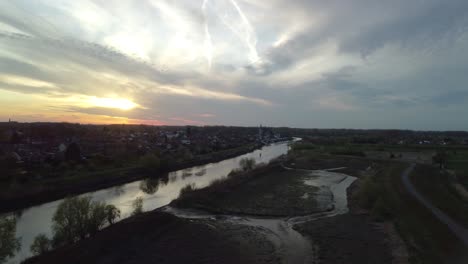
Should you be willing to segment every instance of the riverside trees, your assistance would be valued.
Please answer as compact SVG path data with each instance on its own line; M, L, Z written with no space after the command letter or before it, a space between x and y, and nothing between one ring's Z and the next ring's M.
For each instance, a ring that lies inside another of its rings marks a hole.
M48 239L45 235L41 234L36 237L31 249L36 254L40 254L53 248L68 244L71 244L88 237L96 233L107 224L113 224L115 220L120 217L120 210L113 206L100 202L92 201L90 197L87 196L83 197L66 198L59 206L53 217L53 226L52 224L53 235L52 240Z

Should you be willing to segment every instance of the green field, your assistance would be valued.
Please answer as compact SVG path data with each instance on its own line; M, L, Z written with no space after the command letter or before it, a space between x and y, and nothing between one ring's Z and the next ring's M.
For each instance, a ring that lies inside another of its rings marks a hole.
M468 189L468 150L457 150L449 152L447 165L448 169L450 169L454 170L460 183L466 188Z
M416 199L406 192L401 180L401 174L408 165L407 163L390 162L381 165L379 172L371 179L364 180L361 189L357 195L363 206L368 208L376 219L381 220L388 220L394 222L398 231L404 240L409 250L411 263L423 263L434 264L445 263L449 264L454 263L460 263L458 258L467 258L464 255L466 250L459 240L455 237L447 227L433 216L431 212L418 202ZM426 170L417 169L412 177L417 176L418 181L423 180L425 188L443 188L441 187L435 187L432 183L433 179L422 179L428 175ZM424 167L426 168L433 169L432 167Z

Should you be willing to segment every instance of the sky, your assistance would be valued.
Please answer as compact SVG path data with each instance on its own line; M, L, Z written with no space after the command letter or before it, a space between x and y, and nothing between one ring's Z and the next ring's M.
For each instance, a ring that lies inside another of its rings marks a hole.
M79 123L177 125L283 126L313 128L359 128L433 130L468 130L468 1L464 0L316 0L140 0L136 1L114 0L0 0L0 121L12 120L25 122L50 121Z

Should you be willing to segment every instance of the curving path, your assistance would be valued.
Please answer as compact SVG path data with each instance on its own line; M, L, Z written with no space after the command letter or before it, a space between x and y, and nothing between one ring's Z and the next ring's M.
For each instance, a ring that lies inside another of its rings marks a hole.
M436 207L427 199L419 193L411 182L409 178L410 173L411 173L415 166L413 162L401 175L402 180L404 186L409 193L413 196L428 209L442 222L447 225L452 232L463 242L466 247L468 247L468 229L467 229L460 225L442 211Z

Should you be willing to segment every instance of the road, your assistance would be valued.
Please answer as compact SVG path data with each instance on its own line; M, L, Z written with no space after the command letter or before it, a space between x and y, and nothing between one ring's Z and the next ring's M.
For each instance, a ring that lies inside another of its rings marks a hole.
M409 176L416 165L413 162L401 175L403 184L407 191L413 196L428 209L432 212L435 217L448 226L451 231L462 241L468 249L468 229L467 229L460 225L451 218L446 214L436 207L427 199L416 190L414 186L411 182Z

